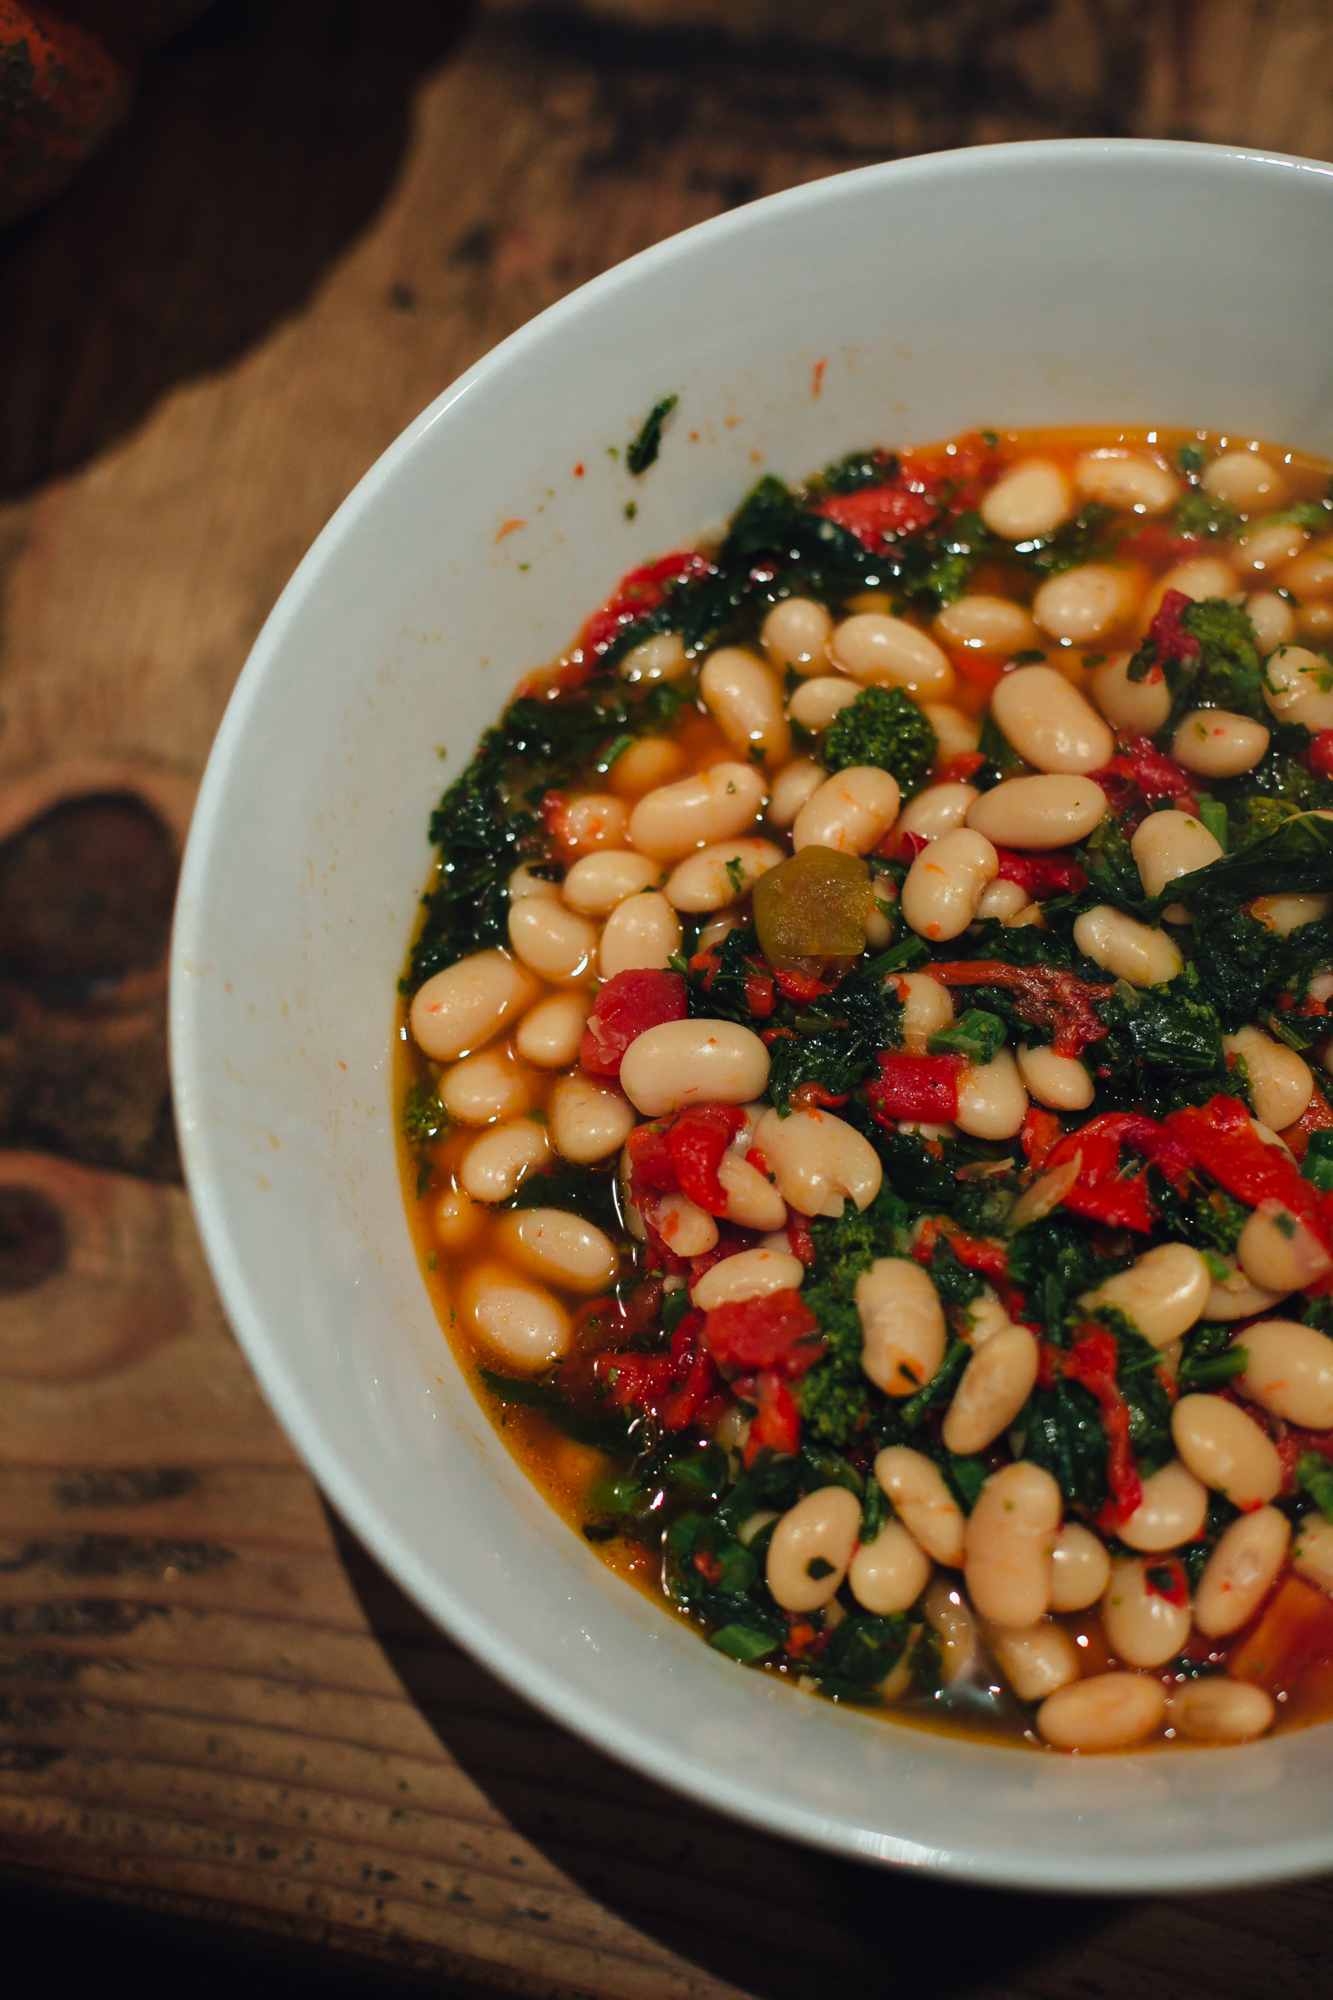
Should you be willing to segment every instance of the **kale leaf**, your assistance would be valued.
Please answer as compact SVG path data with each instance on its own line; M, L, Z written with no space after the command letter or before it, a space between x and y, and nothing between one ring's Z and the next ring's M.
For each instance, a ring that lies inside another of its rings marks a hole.
M660 451L663 422L678 403L678 395L673 393L660 399L653 407L644 421L639 432L626 449L626 464L631 475L638 478L657 460Z

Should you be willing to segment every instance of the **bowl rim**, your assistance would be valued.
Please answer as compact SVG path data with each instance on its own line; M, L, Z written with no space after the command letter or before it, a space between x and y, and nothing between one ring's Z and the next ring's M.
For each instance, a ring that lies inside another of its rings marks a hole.
M961 1883L1060 1894L1122 1895L1250 1886L1307 1876L1333 1866L1333 1820L1326 1837L1268 1841L1252 1848L1180 1855L1165 1879L1160 1856L1146 1864L1134 1855L1029 1858L956 1839L948 1850L866 1829L783 1802L780 1825L771 1792L719 1776L688 1753L671 1752L641 1728L618 1724L595 1707L569 1676L532 1654L517 1654L473 1602L456 1595L414 1554L347 1466L337 1440L307 1407L245 1276L223 1194L210 1173L205 1136L181 1120L180 1145L187 1190L210 1270L225 1312L267 1401L300 1459L335 1509L408 1597L502 1683L594 1747L685 1798L765 1832L855 1860L895 1864ZM169 1034L173 1098L192 1101L201 1067L191 966L208 960L197 927L204 886L216 861L235 754L288 634L345 538L363 520L429 430L470 393L541 345L547 335L677 256L696 239L747 235L760 222L821 206L846 184L893 186L972 175L989 165L1042 154L1091 161L1195 159L1333 177L1333 164L1255 147L1171 139L1077 138L1016 141L943 150L862 166L788 188L678 231L593 277L515 329L452 382L396 436L351 489L304 554L265 620L234 685L207 760L181 869L170 947ZM1190 1752L1192 1758L1243 1755L1238 1747ZM1003 1753L1028 1763L1034 1752L1016 1747Z

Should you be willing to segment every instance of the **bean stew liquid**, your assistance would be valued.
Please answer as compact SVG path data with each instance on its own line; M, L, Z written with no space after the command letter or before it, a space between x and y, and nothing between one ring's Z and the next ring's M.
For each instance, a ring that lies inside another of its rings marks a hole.
M903 1721L1067 1752L1241 1740L1333 1716L1333 505L1326 463L1246 438L1150 430L975 433L927 449L858 451L796 489L762 479L719 539L632 571L555 667L530 679L442 800L430 829L439 854L404 983L399 1072L405 1197L439 1318L485 1409L540 1490L617 1571L691 1621L723 1656Z

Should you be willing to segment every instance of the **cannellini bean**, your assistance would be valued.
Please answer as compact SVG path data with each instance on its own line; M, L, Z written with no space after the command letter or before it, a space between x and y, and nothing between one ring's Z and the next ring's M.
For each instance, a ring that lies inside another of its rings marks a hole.
M1152 457L1117 447L1102 447L1081 455L1074 468L1075 483L1080 493L1105 505L1147 515L1161 513L1173 504L1180 492L1180 483L1174 475Z
M803 598L790 598L777 603L766 616L761 631L761 642L770 659L779 670L792 668L805 676L822 672L828 658L828 643L834 623L825 608L814 600Z
M942 611L935 620L934 631L945 646L998 654L1010 654L1033 648L1039 643L1037 628L1028 613L1011 599L978 593L963 597Z
M988 1064L968 1063L958 1077L956 1123L959 1129L976 1138L996 1140L1012 1137L1020 1130L1028 1109L1028 1097L1012 1052L1002 1047Z
M1036 622L1053 638L1079 644L1097 639L1127 618L1134 605L1133 580L1125 573L1101 565L1089 564L1073 568L1048 578L1037 590L1032 607Z
M715 1247L720 1237L716 1223L708 1213L683 1194L676 1193L656 1197L651 1208L651 1218L670 1249L677 1255L686 1259L704 1255Z
M509 1362L528 1368L546 1367L567 1352L571 1336L570 1318L554 1297L541 1286L514 1276L502 1266L488 1265L471 1275L459 1299L463 1313L486 1344Z
M862 691L859 683L844 675L828 675L805 680L792 694L787 702L787 716L807 730L817 733L827 728L843 708L850 705Z
M1211 1394L1195 1393L1180 1398L1172 1411L1171 1428L1176 1448L1188 1469L1206 1486L1221 1493L1242 1509L1271 1500L1282 1488L1282 1470L1278 1452L1263 1430L1237 1405Z
M1138 1257L1133 1265L1080 1296L1079 1304L1095 1314L1099 1307L1111 1307L1125 1314L1149 1343L1160 1351L1182 1336L1201 1318L1207 1305L1212 1282L1208 1265L1198 1251L1181 1242L1157 1246Z
M647 792L668 782L680 768L683 761L683 753L679 745L671 739L659 737L644 737L629 746L615 761L608 775L608 782L618 795L630 799L637 799Z
M1057 1536L1052 1553L1052 1577L1051 1610L1058 1613L1067 1613L1084 1609L1096 1602L1104 1592L1110 1573L1110 1556L1105 1546L1097 1535L1077 1522L1066 1521Z
M1213 834L1194 816L1179 810L1165 810L1150 813L1131 838L1131 849L1146 896L1154 899L1172 882L1221 858L1223 849Z
M1231 1743L1253 1740L1266 1732L1277 1717L1273 1698L1262 1687L1217 1675L1188 1682L1168 1697L1166 1721L1180 1735L1194 1740Z
M1192 710L1181 719L1173 738L1172 756L1188 770L1198 775L1219 779L1233 777L1251 769L1262 760L1268 749L1271 734L1264 725L1247 717L1218 708Z
M986 888L978 904L976 915L978 921L996 920L1008 924L1024 910L1031 906L1031 900L1021 886L1013 881L997 879Z
M781 1194L756 1167L734 1150L729 1150L719 1163L718 1178L727 1198L725 1218L742 1228L770 1232L784 1229L786 1221L786 1204Z
M500 951L485 951L466 958L425 980L410 1004L409 1025L414 1038L427 1056L438 1061L457 1056L484 1044L537 997L539 989L525 969Z
M1269 930L1278 936L1286 936L1307 923L1324 920L1333 910L1333 895L1313 892L1284 894L1256 897L1250 906L1250 913Z
M1227 1275L1220 1281L1214 1280L1210 1288L1203 1317L1228 1322L1268 1311L1287 1295L1255 1284L1239 1267L1234 1258L1223 1258L1222 1262L1227 1266Z
M1253 628L1260 653L1266 656L1280 647L1289 645L1295 636L1296 622L1290 604L1275 592L1255 592L1246 599L1245 609Z
M945 1685L951 1687L977 1679L985 1664L980 1631L962 1590L944 1578L936 1577L928 1588L921 1607L926 1619L938 1638L941 1676Z
M1246 513L1261 505L1271 508L1279 505L1285 489L1285 482L1280 471L1258 453L1246 449L1221 453L1205 467L1200 477L1200 484L1211 497Z
M682 637L675 633L656 633L630 650L622 658L618 671L623 678L632 683L663 680L674 681L688 674L690 663Z
M725 1304L766 1296L778 1291L800 1289L805 1268L791 1252L760 1247L740 1252L712 1266L692 1287L691 1302L705 1313Z
M1251 1102L1257 1120L1278 1132L1298 1120L1308 1107L1314 1086L1312 1071L1297 1052L1271 1039L1255 1026L1249 1024L1234 1034L1223 1036L1223 1046L1228 1054L1240 1056L1245 1064Z
M761 811L765 796L764 780L753 765L723 761L704 771L656 789L643 796L630 814L628 833L633 846L657 860L674 862L699 846L733 837L748 828Z
M945 1417L942 1434L947 1450L962 1455L981 1451L1009 1427L1029 1397L1036 1380L1040 1358L1039 1342L1025 1326L1011 1325L989 1337L968 1362Z
M899 975L898 984L904 1007L902 1022L904 1046L908 1053L923 1054L930 1037L950 1026L955 1018L953 1002L948 988L927 973Z
M862 1368L871 1381L885 1393L900 1398L913 1395L937 1373L945 1351L946 1331L943 1309L933 1283L923 1267L910 1258L890 1257L877 1259L856 1281L855 1299L863 1335Z
M621 1064L621 1085L633 1105L646 1117L659 1117L688 1105L708 1103L742 1104L761 1095L767 1084L769 1061L767 1048L755 1033L737 1024L713 1019L671 1021L648 1029L631 1043Z
M476 1202L497 1203L511 1198L527 1175L543 1165L549 1156L550 1143L545 1129L528 1119L522 1118L487 1130L475 1141L464 1156L459 1172L462 1189Z
M516 1116L531 1107L531 1095L525 1080L505 1049L486 1049L455 1064L441 1076L438 1093L440 1101L449 1115L464 1124L481 1125Z
M834 1485L805 1495L779 1520L769 1545L766 1568L768 1586L776 1602L785 1610L808 1613L831 1602L847 1573L860 1530L861 1504L848 1489Z
M1333 1339L1313 1328L1294 1321L1272 1320L1251 1325L1235 1338L1234 1345L1243 1349L1248 1357L1246 1367L1234 1384L1242 1395L1273 1414L1303 1428L1319 1431L1333 1429Z
M606 916L629 896L658 887L664 877L661 865L648 857L628 849L605 849L582 856L569 869L563 885L564 900L579 913L590 916Z
M866 684L902 687L923 700L947 700L954 690L955 675L947 656L927 634L905 620L875 612L855 614L834 627L830 649L834 662L856 680Z
M1047 460L1024 460L1007 471L983 497L979 510L986 525L1001 538L1014 542L1044 538L1052 534L1073 511L1073 498L1068 480L1061 468Z
M1234 1521L1223 1533L1206 1564L1195 1595L1194 1621L1203 1634L1214 1639L1236 1631L1253 1617L1277 1577L1286 1558L1291 1531L1284 1513L1266 1504Z
M848 1583L859 1605L876 1616L887 1616L907 1610L923 1592L932 1575L931 1561L900 1522L889 1520L872 1543L862 1544L853 1556L848 1572Z
M1017 1054L1018 1069L1026 1091L1042 1105L1058 1111L1075 1111L1088 1108L1093 1102L1095 1087L1092 1077L1085 1065L1076 1059L1059 1055L1050 1047L1029 1047L1020 1045Z
M1237 1245L1237 1259L1246 1276L1256 1284L1281 1295L1306 1287L1330 1269L1333 1259L1308 1224L1274 1200L1265 1200L1247 1221ZM1333 1403L1328 1421L1333 1426Z
M964 1310L967 1318L967 1336L974 1348L978 1348L997 1333L1007 1330L1013 1324L994 1291L988 1285L983 1287L982 1293Z
M623 847L626 838L629 814L623 802L613 795L597 793L578 796L568 801L559 818L561 837L566 847L576 852Z
M733 749L745 754L757 754L775 766L786 761L790 753L790 732L783 712L781 691L772 671L752 655L738 648L730 647L717 650L706 659L699 677L699 694Z
M1023 1701L1040 1701L1078 1678L1080 1669L1078 1651L1073 1638L1064 1628L1047 1618L1026 1629L1010 1630L997 1626L986 1626L985 1636L991 1651L1013 1691Z
M1161 1725L1166 1709L1166 1691L1160 1682L1145 1673L1111 1672L1079 1679L1056 1691L1043 1702L1035 1719L1040 1734L1054 1746L1065 1750L1093 1752L1126 1747L1149 1736Z
M614 1279L619 1261L612 1242L601 1229L572 1214L553 1208L533 1208L503 1216L497 1234L509 1256L549 1281L579 1292L595 1293L604 1290Z
M474 1240L479 1232L485 1208L477 1203L460 1187L445 1191L436 1205L433 1218L435 1233L442 1246L447 1250L456 1252L465 1248Z
M1114 733L1079 692L1055 668L1034 665L1016 669L999 682L992 697L992 712L1001 731L1020 756L1040 772L1084 774L1104 766L1115 753Z
M783 850L765 839L741 838L718 843L686 857L673 869L663 893L675 909L690 912L711 911L734 904L748 895L759 877L778 865L785 857Z
M875 1149L852 1125L830 1113L818 1111L794 1112L784 1119L774 1110L767 1110L756 1129L755 1144L785 1201L802 1215L839 1217L849 1198L859 1212L865 1209L881 1189L883 1169Z
M938 1466L924 1454L904 1446L891 1446L879 1451L874 1463L875 1478L916 1543L937 1563L958 1568L963 1562L965 1516L950 1492Z
M1098 825L1108 809L1105 793L1091 779L1075 774L1045 774L1008 779L981 795L969 809L967 825L998 845L1042 850L1081 841Z
M630 1104L614 1086L595 1083L580 1073L561 1077L556 1083L548 1106L555 1146L562 1157L578 1164L588 1164L616 1153L626 1141L635 1121Z
M527 864L521 864L511 872L507 886L508 899L513 903L529 896L543 896L558 898L561 893L560 883L535 874Z
M1292 1552L1292 1566L1298 1574L1328 1594L1333 1595L1333 1522L1326 1521L1317 1512L1303 1515L1298 1525Z
M599 947L598 966L602 979L609 979L619 972L634 969L664 969L681 946L681 928L675 912L665 895L656 891L647 891L628 898L613 910L604 923Z
M937 836L913 861L902 889L901 901L904 920L919 934L938 941L958 937L973 919L983 891L998 871L999 861L990 839L968 827L961 827Z
M548 898L530 897L511 905L508 918L508 938L514 951L527 967L551 980L574 979L589 969L599 940L595 926L576 912Z
M796 759L785 766L774 779L772 793L765 815L770 825L782 829L790 827L807 800L817 792L826 780L827 774L823 767L812 759Z
M1100 905L1079 915L1074 924L1074 938L1079 951L1112 975L1137 986L1150 987L1169 982L1183 970L1183 958L1167 932L1140 923L1109 905Z
M1019 1460L989 1475L966 1523L964 1575L972 1603L982 1620L1010 1629L1021 1629L1035 1624L1049 1610L1052 1582L1052 1551L1061 1521L1061 1496L1055 1481L1047 1471L1031 1462Z
M1179 563L1158 579L1141 608L1140 621L1145 630L1156 614L1168 592L1177 591L1196 602L1231 596L1237 590L1237 577L1231 565L1218 557L1201 557Z
M821 846L860 856L876 848L897 819L900 800L899 785L890 773L872 766L852 766L827 779L799 810L792 828L792 842L795 852L809 846Z
M921 707L937 738L939 762L945 763L957 756L976 751L979 742L980 726L978 719L947 703L924 703Z
M1138 734L1155 734L1166 722L1171 708L1171 695L1161 668L1153 667L1141 682L1128 680L1128 669L1134 654L1122 650L1108 658L1092 675L1091 684L1094 700L1109 723L1116 729Z
M526 1061L544 1068L564 1068L573 1063L579 1053L590 1005L590 996L582 993L560 993L541 1001L524 1016L515 1034L515 1044L518 1054Z
M1301 647L1282 646L1266 662L1264 696L1267 706L1278 720L1300 724L1316 732L1333 727L1333 667L1324 656Z
M1142 1481L1142 1500L1118 1531L1120 1539L1130 1548L1145 1553L1161 1553L1195 1540L1203 1530L1209 1502L1208 1490L1179 1459L1173 1459ZM1150 1664L1141 1660L1134 1664Z
M1261 522L1240 539L1236 548L1237 561L1258 577L1280 569L1301 552L1310 537L1298 527L1290 524L1265 524Z
M1311 604L1327 598L1333 590L1333 557L1327 537L1304 550L1285 565L1281 573L1281 584L1299 600L1298 625L1304 626Z
M951 781L931 786L919 794L902 809L897 822L898 834L910 832L931 840L965 824L968 811L980 795L977 788L965 783Z

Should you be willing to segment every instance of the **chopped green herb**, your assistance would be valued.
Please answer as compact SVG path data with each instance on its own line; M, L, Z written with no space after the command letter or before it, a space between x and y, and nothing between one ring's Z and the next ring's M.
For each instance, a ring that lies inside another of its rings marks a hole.
M646 417L638 434L626 449L626 464L632 476L639 477L657 461L661 445L663 424L666 418L676 406L679 399L676 394L671 394L659 400Z

